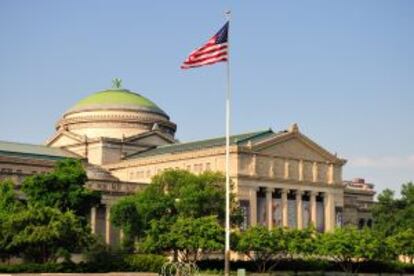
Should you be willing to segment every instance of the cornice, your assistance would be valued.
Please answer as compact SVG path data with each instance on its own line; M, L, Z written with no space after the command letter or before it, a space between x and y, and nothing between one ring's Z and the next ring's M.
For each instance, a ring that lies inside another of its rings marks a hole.
M132 159L128 160L121 161L120 163L103 166L110 170L122 169L142 165L146 165L157 164L174 161L190 160L191 159L201 158L220 155L220 156L225 154L225 146L221 146L202 150L194 150L185 152L173 153L162 154L148 157ZM237 153L237 146L230 146L230 153L232 154Z
M296 179L287 179L275 177L262 176L254 175L239 174L238 173L237 178L241 180L261 181L272 182L276 182L281 184L298 185L307 186L311 186L327 188L338 188L342 189L344 188L342 184L334 183L335 184L330 184L323 182L301 181L300 181Z
M274 159L298 161L299 162L300 161L312 163L317 162L315 163L322 164L326 164L328 165L333 163L327 160L325 161L319 161L303 158L287 157L285 156L273 155L260 152L254 151L245 146L239 148L239 154L252 155L256 155L256 157L262 157Z

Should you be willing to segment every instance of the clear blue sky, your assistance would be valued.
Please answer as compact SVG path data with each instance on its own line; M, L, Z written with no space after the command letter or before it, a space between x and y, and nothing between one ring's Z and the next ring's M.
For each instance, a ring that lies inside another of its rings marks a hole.
M413 125L414 85L414 1L354 1L350 0L332 1L112 1L96 0L46 1L1 0L0 5L0 140L42 143L53 133L55 123L66 109L87 94L110 87L113 76L122 78L125 87L143 94L160 105L178 125L177 137L183 141L224 135L224 108L225 64L189 71L180 71L179 65L190 51L204 42L224 24L223 10L231 9L233 13L231 32L233 91L232 132L241 132L271 127L276 130L286 128L293 122L297 122L303 132L329 150L349 160L344 171L344 178L363 177L376 184L379 191L387 187L398 190L401 183L414 179L414 129Z

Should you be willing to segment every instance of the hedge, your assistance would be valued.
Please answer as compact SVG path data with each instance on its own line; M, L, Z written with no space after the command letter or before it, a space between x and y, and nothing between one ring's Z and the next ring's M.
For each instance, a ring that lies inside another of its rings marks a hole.
M129 255L115 254L104 262L83 262L78 264L70 263L23 264L14 264L12 265L0 264L0 273L21 273L30 272L34 273L45 272L69 273L106 272L159 272L162 266L167 260L165 257L158 255L146 254L135 254ZM275 266L274 271L301 271L306 272L337 271L341 271L340 267L335 262L326 260L316 259L283 259ZM377 273L381 272L396 273L414 273L414 264L406 264L395 262L380 262L368 261L357 264L353 264L359 266L358 272L365 273ZM197 263L198 267L203 271L223 271L224 260L204 260ZM231 269L236 270L240 268L244 268L248 271L255 272L255 266L253 262L249 261L237 261L231 263Z
M304 271L314 272L321 271L342 271L340 266L336 262L322 259L282 259L277 263L273 269L273 271L297 271L295 272ZM358 272L365 273L377 273L381 272L396 273L414 273L414 264L407 264L396 262L366 261L367 262L355 263L354 266L358 266ZM197 264L200 270L208 270L223 271L224 267L224 261L215 259L216 260L207 260L199 261ZM240 268L243 268L250 272L256 272L256 267L253 261L236 261L231 263L231 269L236 270Z
M160 272L161 268L162 268L163 264L167 262L167 259L164 257L159 255L149 254L132 254L134 255L129 255L124 258L125 262L126 262L129 269L129 270L133 271L154 272Z
M47 273L51 272L60 273L87 273L96 272L101 273L118 271L121 272L159 272L162 266L167 260L164 256L149 254L139 254L125 255L112 253L107 255L108 259L103 259L103 255L101 255L93 261L77 263L50 263L40 264L34 263L12 264L0 264L0 273L20 273L29 272L38 273L42 272Z

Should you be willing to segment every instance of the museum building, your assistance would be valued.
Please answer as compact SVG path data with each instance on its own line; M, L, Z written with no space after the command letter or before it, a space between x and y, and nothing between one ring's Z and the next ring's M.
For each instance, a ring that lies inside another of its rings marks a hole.
M121 234L110 222L110 208L120 197L143 190L153 176L167 169L185 169L197 174L208 170L224 172L225 166L225 137L221 137L191 142L181 142L175 139L176 124L171 121L169 115L150 100L139 94L117 86L110 89L98 92L84 98L63 114L55 126L55 134L43 145L35 145L0 141L0 179L11 178L18 188L25 176L51 171L55 162L67 158L74 158L82 160L88 176L87 187L104 192L101 205L91 210L90 224L93 232L102 235L108 244L118 244ZM346 224L354 224L360 227L373 224L369 210L375 194L374 187L362 179L347 181L342 180L342 170L347 161L332 154L302 133L297 124L292 124L288 129L279 131L269 129L230 136L231 179L234 184L234 190L244 214L243 228L258 224L265 225L270 228L280 226L300 229L312 224L320 231L328 231Z

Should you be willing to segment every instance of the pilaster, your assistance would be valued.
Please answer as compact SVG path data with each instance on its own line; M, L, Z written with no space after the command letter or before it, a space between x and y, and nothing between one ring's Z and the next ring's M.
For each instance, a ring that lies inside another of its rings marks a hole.
M299 181L303 181L304 179L304 161L302 160L299 161L298 169L298 173Z
M285 179L289 179L290 175L289 174L290 165L288 160L286 159L284 163L284 177Z
M312 171L312 180L313 182L317 182L319 177L318 174L318 164L317 162L313 162Z
M333 164L329 164L328 175L328 182L329 184L333 184L334 182L334 166Z

